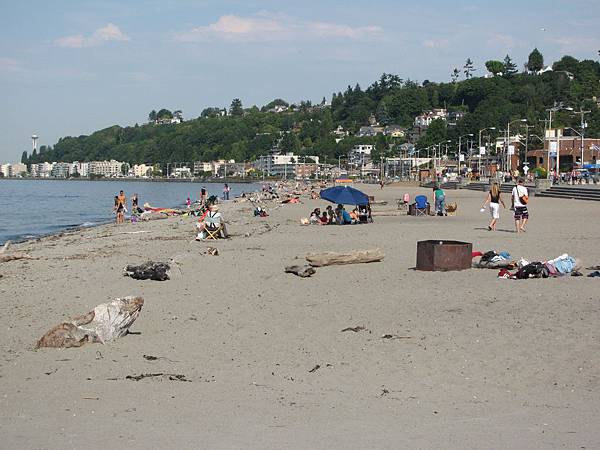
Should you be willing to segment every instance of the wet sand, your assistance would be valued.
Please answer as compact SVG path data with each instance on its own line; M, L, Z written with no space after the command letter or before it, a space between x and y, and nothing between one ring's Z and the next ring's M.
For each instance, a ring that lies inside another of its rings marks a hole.
M302 204L269 207L270 217L255 218L248 203L222 205L233 238L215 243L194 241L194 218L175 218L122 226L103 226L14 245L37 259L0 263L0 429L3 449L194 448L600 448L600 311L599 280L588 277L526 280L498 280L494 269L428 273L415 271L416 241L426 239L454 239L472 242L474 250L498 250L531 260L551 259L565 252L581 259L584 266L600 264L599 209L598 203L531 197L528 233L515 235L509 210L502 210L497 233L487 231L488 213L479 213L483 192L447 191L447 200L460 203L456 217L376 216L374 224L350 226L299 226L299 219L327 201L304 199ZM142 295L146 304L131 330L137 332L106 345L89 344L80 348L33 350L36 340L55 324L93 309L96 304L127 295ZM284 265L302 263L307 252L382 248L386 258L380 263L325 267L306 280L283 272ZM162 282L133 280L122 276L123 266L148 260L175 261L172 280ZM399 186L380 189L371 185L364 189L389 204L376 206L373 211L394 213L396 200L405 192L430 194L429 190ZM151 373L184 375L186 382L167 375L133 381L125 377ZM219 248L219 257L205 254L208 246ZM358 332L340 330L361 325L366 329Z

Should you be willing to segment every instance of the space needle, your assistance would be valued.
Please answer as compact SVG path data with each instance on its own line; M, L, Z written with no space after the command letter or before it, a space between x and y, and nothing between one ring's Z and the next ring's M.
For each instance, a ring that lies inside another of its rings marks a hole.
M38 136L34 134L31 136L32 140L32 150L35 151L37 150L37 142Z

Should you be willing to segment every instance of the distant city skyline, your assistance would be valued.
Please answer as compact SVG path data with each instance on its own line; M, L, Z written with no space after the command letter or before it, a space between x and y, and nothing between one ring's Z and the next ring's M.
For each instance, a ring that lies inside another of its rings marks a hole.
M312 0L297 3L269 0L183 0L175 2L144 0L127 2L58 0L51 2L27 1L4 3L0 8L0 96L4 101L0 116L0 162L18 162L23 151L32 151L31 135L39 135L37 146L54 145L61 136L78 136L117 124L123 126L145 123L151 109L182 109L185 120L197 117L205 107L228 107L234 97L241 98L244 107L263 105L278 97L294 103L306 99L316 102L358 82L364 89L385 72L416 80L449 81L453 67L461 68L468 57L474 61L477 77L485 74L485 60L502 59L508 53L521 69L533 47L540 49L548 65L567 53L579 59L598 59L600 36L595 30L600 20L600 4L593 0L520 1L489 2L432 0L424 3L386 0L370 2L332 0L324 3Z

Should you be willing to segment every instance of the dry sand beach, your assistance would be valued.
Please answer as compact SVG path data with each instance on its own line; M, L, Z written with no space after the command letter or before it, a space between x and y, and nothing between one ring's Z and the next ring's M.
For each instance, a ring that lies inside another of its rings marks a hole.
M550 259L566 252L581 259L584 266L600 264L599 204L586 202L531 197L528 233L516 236L509 210L502 210L497 233L486 231L489 215L479 212L483 192L447 191L448 201L459 202L457 217L376 216L374 224L350 226L299 226L299 219L327 201L303 199L304 203L271 208L269 218L253 218L251 205L230 203L221 207L233 238L215 243L194 241L194 218L179 218L82 230L14 245L37 259L0 263L0 446L7 449L122 448L434 448L467 449L600 448L600 279L583 277L522 280L497 279L497 271L473 269L459 272L415 272L416 241L427 239L454 239L472 242L474 250L502 250L530 260ZM34 350L35 341L58 322L90 311L96 304L127 295L141 295L146 302L129 335L106 345L88 344L80 348ZM378 248L386 252L383 262L319 268L310 279L283 272L284 265L302 262L306 253ZM171 281L136 281L122 275L123 266L149 260L175 262ZM373 186L364 189L389 205L374 207L374 211L393 210L402 192L430 194L430 190L398 186L381 190ZM150 373L173 374L134 381L125 377ZM219 256L205 254L208 246L218 247ZM358 332L340 330L364 325Z

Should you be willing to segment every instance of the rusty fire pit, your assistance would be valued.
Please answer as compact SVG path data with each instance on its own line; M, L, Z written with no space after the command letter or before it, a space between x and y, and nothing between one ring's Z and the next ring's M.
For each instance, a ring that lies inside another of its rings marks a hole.
M447 240L427 240L417 242L417 258L416 269L426 271L446 271L463 270L471 268L472 250L472 244L466 242Z

